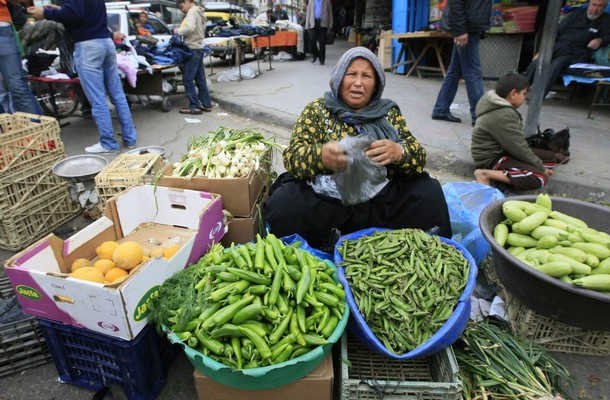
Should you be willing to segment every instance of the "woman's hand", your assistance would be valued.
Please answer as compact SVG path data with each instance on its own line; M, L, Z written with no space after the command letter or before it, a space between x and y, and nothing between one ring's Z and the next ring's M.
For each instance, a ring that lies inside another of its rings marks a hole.
M372 160L384 166L393 163L398 163L402 160L403 154L403 148L400 144L388 139L383 139L381 140L377 140L371 143L364 154Z
M325 143L322 147L321 157L323 166L328 169L334 172L345 170L347 168L348 156L339 145L336 141Z
M43 7L31 6L27 8L28 15L29 14L33 16L36 21L44 19L44 11Z

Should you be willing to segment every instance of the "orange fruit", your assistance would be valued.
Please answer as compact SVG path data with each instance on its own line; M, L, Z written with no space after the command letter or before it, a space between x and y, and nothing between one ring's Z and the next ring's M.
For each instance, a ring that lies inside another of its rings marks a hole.
M114 251L112 258L117 267L125 269L130 269L141 263L143 255L143 251L142 247L139 243L131 241L120 243Z
M78 258L72 263L71 268L71 272L73 272L82 267L89 266L91 266L91 261L85 258Z
M85 266L78 269L70 274L71 277L78 279L86 280L100 283L104 283L104 274L98 269L94 267L90 266Z
M180 244L176 244L165 248L163 253L163 257L167 259L170 259L175 254L176 254L181 247L181 245Z
M163 257L164 253L164 249L158 245L151 250L150 257L153 258L159 258Z
M116 267L111 269L105 274L105 279L111 283L115 283L121 281L127 277L128 276L128 272L122 268Z
M117 242L113 241L106 241L102 243L96 248L96 253L100 259L107 259L112 260L113 258L113 254L115 250L118 246L119 245Z
M98 259L92 266L100 270L104 275L110 270L116 267L116 266L112 260L106 259Z

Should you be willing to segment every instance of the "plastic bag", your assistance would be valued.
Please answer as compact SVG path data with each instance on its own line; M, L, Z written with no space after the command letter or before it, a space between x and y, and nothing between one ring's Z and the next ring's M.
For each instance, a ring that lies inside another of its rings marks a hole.
M538 126L538 133L527 137L526 138L528 145L532 148L547 150L557 153L561 153L568 156L570 155L569 146L570 148L570 137L569 126L559 131L555 131L552 129L547 129L541 132Z
M386 185L389 181L387 178L387 172L385 167L373 161L364 155L364 150L375 140L369 135L359 135L357 136L347 136L339 141L339 146L348 154L348 164L345 170L334 173L332 177L341 196L341 200L344 205L353 205L365 202L376 196Z
M333 261L333 255L325 252L321 250L311 247L308 243L303 237L298 234L294 234L280 238L287 246L289 246L297 242L300 242L299 248L301 248L305 250L311 254L323 260L328 260Z
M218 78L218 82L238 81L241 79L252 79L256 77L255 71L251 68L247 66L241 66L241 78L240 75L240 68L232 68L220 74Z
M476 264L479 265L491 250L491 247L482 234L479 225L479 218L481 213L485 207L495 201L504 198L502 192L495 188L474 182L451 182L443 185L443 190L449 211L450 218L453 235L451 239L459 243L469 251L475 260Z

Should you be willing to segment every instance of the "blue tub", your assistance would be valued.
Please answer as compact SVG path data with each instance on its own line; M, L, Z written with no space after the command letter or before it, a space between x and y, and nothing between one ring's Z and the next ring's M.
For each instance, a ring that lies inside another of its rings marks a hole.
M397 355L388 350L369 328L359 311L353 296L343 268L339 265L343 260L338 250L343 240L354 240L378 231L389 230L384 228L370 228L342 236L337 243L334 254L334 260L338 267L338 277L345 290L347 302L351 312L351 317L348 322L347 329L370 349L395 359L410 359L423 358L431 355L448 347L457 340L464 330L469 319L471 307L470 302L470 296L475 286L478 269L473 257L462 245L452 240L440 237L442 241L455 247L463 253L470 266L468 280L464 292L460 298L457 306L452 314L443 326L427 341L408 353Z

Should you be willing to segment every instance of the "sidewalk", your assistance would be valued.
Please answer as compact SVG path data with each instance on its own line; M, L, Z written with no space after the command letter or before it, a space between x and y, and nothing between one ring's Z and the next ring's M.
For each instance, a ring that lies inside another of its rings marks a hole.
M217 82L218 76L226 70L216 68L212 77L211 96L221 107L230 112L262 122L275 124L284 128L288 137L298 116L307 103L329 90L328 81L334 65L344 51L354 45L343 40L336 40L334 44L327 46L327 56L326 65L312 64L309 57L302 61L283 62L273 61L269 70L269 61L251 61L241 67L261 72L256 78L239 81ZM588 103L576 96L574 100L550 98L544 101L540 117L540 127L559 130L569 125L571 133L571 159L567 165L558 166L546 189L552 195L563 195L584 200L606 203L610 202L610 174L606 157L610 152L610 114L606 108L595 108L591 119L587 119ZM470 155L470 140L472 129L465 87L461 85L452 107L452 113L463 119L461 124L432 120L430 116L441 82L440 78L428 78L420 79L415 75L407 77L386 71L386 83L384 97L394 100L400 107L412 132L428 151L428 168L450 172L470 178L474 168ZM494 87L495 81L485 81L486 91ZM520 110L525 120L528 108L525 103Z

